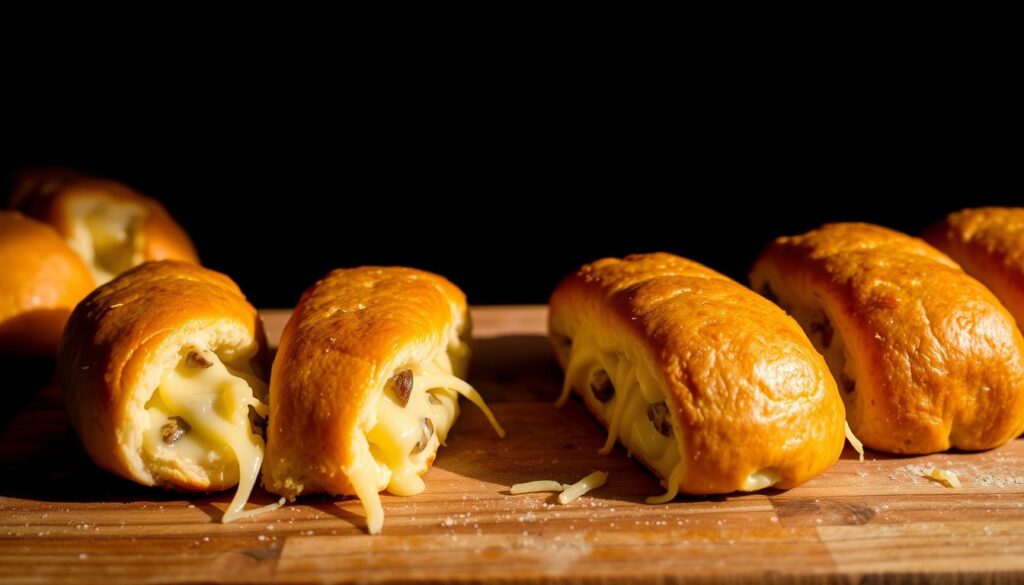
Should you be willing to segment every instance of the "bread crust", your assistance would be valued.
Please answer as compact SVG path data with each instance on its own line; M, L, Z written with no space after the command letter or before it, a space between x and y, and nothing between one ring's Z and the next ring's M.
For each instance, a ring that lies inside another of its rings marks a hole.
M347 471L357 465L365 424L394 369L406 364L429 360L468 331L468 316L465 294L441 276L408 267L366 267L334 270L305 291L284 330L272 370L267 450L262 477L267 490L293 498L300 493L355 494Z
M602 259L587 265L561 281L550 300L550 332L561 366L566 367L565 341L586 328L597 332L606 350L635 350L651 366L675 420L677 441L684 465L678 489L694 494L723 493L739 490L749 475L770 467L780 475L776 487L791 488L823 472L838 459L844 444L844 410L834 382L822 357L817 353L797 323L776 306L740 284L696 262L663 252ZM604 423L602 415L592 408L592 414Z
M94 287L93 275L81 259L58 235L51 227L13 211L0 211L0 264L3 268L0 277L0 354L12 355L56 355L63 327L73 309Z
M855 374L855 386L842 392L851 429L869 448L894 453L931 453L953 448L980 450L999 446L1024 431L1024 342L1009 313L983 285L962 271L955 262L922 240L883 227L858 223L829 224L802 235L779 238L767 248L753 266L751 277L753 287L822 307L845 344L849 371Z
M129 203L137 205L144 209L146 214L142 231L142 253L144 261L163 260L179 260L196 264L200 262L193 243L182 227L171 217L162 204L117 181L85 175L66 168L49 167L27 170L17 175L10 203L11 207L50 225L66 240L71 239L74 223L74 216L70 206L76 199L91 198L117 203Z
M958 211L951 214L943 221L929 229L924 235L925 239L934 246L948 255L968 273L989 288L1014 317L1019 327L1024 326L1024 208L986 207Z
M162 373L179 361L183 346L215 351L227 362L249 361L266 373L266 341L259 315L230 277L186 262L168 260L141 264L95 290L76 307L67 324L58 358L58 371L69 417L87 454L102 468L145 485L157 484L192 491L210 491L232 487L205 476L199 469L171 471L164 475L154 473L141 459L141 435L148 421L143 408L159 384Z

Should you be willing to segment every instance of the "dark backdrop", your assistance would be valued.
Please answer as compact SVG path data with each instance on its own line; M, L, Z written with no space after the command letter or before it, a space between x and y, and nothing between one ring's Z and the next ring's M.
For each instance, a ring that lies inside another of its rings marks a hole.
M400 100L365 110L333 110L320 103L311 115L292 102L289 110L267 117L262 109L211 109L200 120L173 110L112 112L72 109L59 100L11 116L5 126L1 172L38 164L60 164L121 180L162 201L193 237L204 263L235 278L256 306L293 306L303 289L331 268L367 264L404 264L443 273L463 288L473 303L543 303L559 278L582 263L605 255L664 250L688 256L741 280L761 247L775 236L803 231L827 221L864 220L916 233L950 211L967 206L1024 203L1019 140L1005 118L982 113L959 125L929 109L879 112L729 107L675 117L666 108L611 110L589 104L521 107L512 101L493 107L448 104L445 108L404 110Z

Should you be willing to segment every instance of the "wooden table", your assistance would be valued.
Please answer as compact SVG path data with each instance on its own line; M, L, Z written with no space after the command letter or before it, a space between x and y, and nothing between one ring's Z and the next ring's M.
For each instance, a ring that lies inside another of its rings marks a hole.
M645 506L644 497L661 492L655 479L617 448L609 457L596 454L605 436L576 399L560 410L552 407L561 379L545 341L543 307L476 307L474 360L472 378L510 434L499 441L476 409L467 405L426 480L427 492L414 498L383 496L387 517L383 535L365 535L361 505L354 499L308 498L253 520L224 525L216 522L232 494L191 497L140 487L97 470L80 451L54 388L42 390L3 432L0 442L0 581L180 582L456 580L582 582L605 581L849 582L879 578L910 582L1008 582L1024 580L1024 439L988 453L892 458L872 454L861 464L850 450L828 473L792 491L678 499L669 505ZM606 486L566 506L549 494L508 495L510 484L544 477L570 483L597 469L611 473ZM958 471L964 489L953 490L920 476L933 465ZM264 312L271 339L276 340L287 317L287 311ZM273 497L258 491L252 501L267 504Z

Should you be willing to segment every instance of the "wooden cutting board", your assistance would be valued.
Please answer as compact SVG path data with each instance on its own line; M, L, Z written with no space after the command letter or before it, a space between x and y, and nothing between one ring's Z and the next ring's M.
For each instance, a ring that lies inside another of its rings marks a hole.
M794 490L714 497L681 497L669 505L647 506L643 498L661 491L654 478L617 448L609 457L596 454L605 436L576 399L560 410L552 407L561 379L544 337L545 307L488 307L474 309L475 336L472 380L509 432L506 440L497 439L479 412L468 404L426 479L427 491L418 497L383 496L387 522L382 536L366 536L361 505L354 499L308 498L253 520L224 525L217 522L232 494L191 497L140 487L97 470L80 451L62 410L59 394L51 387L40 392L0 434L0 581L124 582L503 581L590 582L601 581L846 582L868 577L913 582L1010 582L1024 580L1024 439L988 453L892 458L870 453L862 464L848 448L839 464L822 476ZM549 494L508 495L510 484L542 478L571 483L596 469L611 473L606 486L566 506ZM951 490L920 475L933 466L957 471L964 488ZM287 311L264 311L269 334L275 342L287 318ZM274 499L259 491L252 500L262 505ZM31 388L4 387L8 396Z

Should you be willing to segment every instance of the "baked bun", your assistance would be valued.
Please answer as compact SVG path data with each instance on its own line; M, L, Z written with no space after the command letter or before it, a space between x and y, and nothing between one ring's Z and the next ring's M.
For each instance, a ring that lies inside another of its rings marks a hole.
M259 316L232 280L222 274L189 263L173 261L143 263L95 290L71 313L58 355L58 371L69 417L87 454L101 467L138 483L203 493L240 485L224 518L225 522L248 514L242 511L260 469L264 447L261 422L267 413L265 382L266 342Z
M65 322L76 304L94 288L93 277L85 264L67 245L51 227L12 211L0 211L0 315L0 355L51 356L55 356Z
M797 323L776 306L736 282L695 262L663 252L602 259L582 267L559 284L550 300L550 338L559 363L566 372L562 401L574 390L594 416L609 429L605 453L620 439L627 451L662 478L667 492L649 503L669 502L677 493L706 494L793 487L825 471L837 461L844 445L844 410L831 374Z
M800 236L779 238L764 251L751 272L752 287L775 300L800 322L829 364L846 405L848 422L856 436L873 449L892 453L921 454L954 449L979 450L997 447L1024 431L1024 342L1009 313L981 283L964 273L955 262L923 241L882 227L858 223L829 224Z
M966 209L950 214L946 219L925 232L925 239L956 261L964 271L977 279L989 288L1014 317L1019 327L1024 327L1024 208L988 208Z
M378 492L385 489L396 495L415 495L426 489L421 477L428 469L458 415L458 394L464 395L484 411L501 437L504 433L476 391L463 380L468 360L469 321L464 293L443 277L419 270L397 267L365 267L332 271L305 292L285 328L273 366L270 389L270 420L263 480L266 489L292 499L301 494L318 493L358 495L366 511L368 531L378 534L383 524L383 511Z
M199 260L191 240L160 203L118 182L84 175L63 168L44 168L21 172L16 178L10 206L55 227L60 235L83 259L92 271L97 284L104 284L122 272L145 261L173 259L199 264Z

